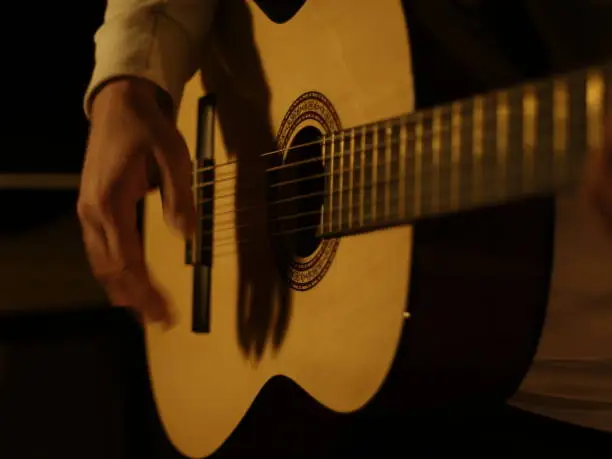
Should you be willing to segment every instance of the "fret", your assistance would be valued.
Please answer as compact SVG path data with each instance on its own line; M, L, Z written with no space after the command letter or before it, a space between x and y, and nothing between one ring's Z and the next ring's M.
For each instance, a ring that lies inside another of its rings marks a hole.
M392 180L392 137L393 127L392 120L385 122L384 137L385 162L384 166L385 170L384 189L384 218L388 221L391 217L391 202L392 198L391 194Z
M457 169L453 164L452 147L453 131L451 127L452 123L452 109L449 106L438 109L440 130L439 133L439 166L437 167L436 176L439 181L438 208L438 212L446 212L453 209L453 196L457 196L457 191L453 189L453 181L457 174ZM459 160L460 156L458 156L457 161Z
M329 167L330 187L329 194L328 225L328 231L333 233L334 229L333 223L334 221L335 189L335 159L335 133L332 133L329 138L329 155L328 153Z
M354 133L354 129L343 131L342 144L342 174L341 203L342 206L340 231L350 228L351 216L353 212L352 205L353 185L352 181L353 171L353 151L351 146L352 144Z
M374 222L375 218L376 195L375 191L377 163L375 165L375 150L374 146L376 129L374 124L366 126L364 139L365 139L363 152L365 157L364 186L364 224L368 225Z
M403 119L399 126L399 178L397 188L398 186L398 206L399 210L398 214L400 218L405 218L407 214L406 203L406 180L407 144L408 140L407 125Z
M326 185L325 217L321 224L331 232L374 227L394 221L438 215L447 211L460 211L486 204L504 203L508 200L553 191L560 186L579 178L584 157L588 150L596 151L602 149L604 104L607 86L610 81L612 68L608 66L603 70L584 71L478 96L404 116L361 126L329 136L330 140L323 144L323 153L330 175Z
M433 110L432 115L432 131L431 135L432 165L432 169L431 204L433 212L438 212L440 209L440 185L441 176L440 172L441 164L441 160L442 124L442 116L441 114L442 110L438 108Z
M338 180L338 192L337 203L338 211L337 230L341 231L343 224L343 206L344 186L345 186L344 179L344 145L345 133L341 132L338 137L339 138L337 154L338 166L338 172L337 176Z
M386 220L386 214L385 208L387 205L387 192L390 188L387 181L388 177L386 155L387 157L387 144L386 140L387 130L387 120L373 125L374 132L377 139L376 143L377 147L376 160L376 164L372 166L375 168L376 180L371 186L376 189L375 194L376 198L374 205L376 211L373 217L377 220Z
M403 191L405 195L405 206L407 217L412 219L416 214L416 210L414 198L414 188L416 180L415 153L416 148L415 122L416 118L413 113L407 117L405 124L406 126L406 158L405 162L406 166L405 171L405 180L403 186Z
M420 140L420 154L415 154L415 172L419 170L418 187L415 186L415 202L419 201L419 207L415 209L415 214L424 215L428 215L436 211L433 200L433 183L439 169L434 167L433 141L434 137L433 134L434 110L427 110L419 118L420 128L415 128L421 130ZM417 148L416 153L419 147L415 144Z
M523 163L524 159L523 150L524 145L523 134L524 121L523 112L523 93L522 88L514 88L507 91L509 116L508 117L508 148L506 156L506 183L505 181L506 193L504 199L510 196L520 195L523 191Z
M461 102L454 102L451 106L451 184L450 188L451 196L451 209L454 210L459 208L460 189L460 167L462 140L461 134L462 130L461 105Z
M415 123L414 156L414 185L413 196L414 216L420 216L422 212L421 208L422 198L422 176L423 138L423 116L421 113L417 113Z
M554 139L554 120L555 116L554 105L554 87L552 82L545 84L538 83L534 85L536 101L536 111L535 144L533 154L533 177L532 192L542 192L554 184L554 164L555 160L553 143Z
M323 210L321 214L321 220L320 225L322 229L322 232L332 232L331 208L330 203L331 205L332 194L331 185L333 181L333 177L331 175L331 167L330 160L328 157L328 136L323 136L321 140L321 154L324 164L324 171L326 180L324 180L324 193L325 191Z
M372 167L371 171L372 177L370 193L371 191L371 219L375 221L377 217L378 191L379 159L379 130L377 125L375 124L372 129L372 140L371 144L372 154Z
M472 203L479 203L482 199L482 187L483 173L482 160L484 149L484 96L476 96L473 101L473 106L472 117L473 121L472 130L472 163Z
M567 76L569 91L569 109L568 134L569 139L568 144L568 153L566 164L566 170L564 180L566 180L570 174L574 174L578 170L582 168L582 160L583 154L578 155L578 152L586 153L587 141L587 130L582 128L587 120L586 87L586 74L582 72L576 72Z
M588 72L586 80L586 95L587 117L587 144L590 150L595 154L601 154L604 146L604 109L605 83L603 69L594 69Z
M401 150L401 134L402 126L405 125L405 118L394 118L390 123L391 130L390 135L390 154L391 158L390 173L390 182L389 192L390 190L389 205L390 219L395 220L399 218L401 212L400 207L399 196L402 189L405 189L405 180L401 175L401 169L406 167L404 158L402 167ZM405 144L404 146L404 157L405 155Z
M359 199L359 225L364 227L365 221L365 183L366 175L365 177L366 165L366 147L367 127L363 126L361 130L360 139L360 152L359 156L360 160L360 174Z
M345 191L343 184L343 158L344 132L342 131L335 134L333 138L333 146L334 182L334 189L333 226L334 232L341 231L343 218L342 211L342 202Z
M534 157L536 144L538 101L536 88L532 85L528 85L523 88L522 110L523 124L523 169L522 173L523 181L523 191L528 191L532 189L534 184Z
M569 116L569 103L568 86L567 81L563 78L557 78L553 84L553 124L553 153L554 157L553 164L553 174L555 183L560 183L565 176L566 162L566 157L568 150L568 136L567 136Z
M497 93L496 129L497 165L497 183L498 181L497 194L498 198L505 197L508 191L507 186L508 173L507 175L507 163L509 143L509 116L510 112L508 98L508 94L505 90Z
M351 229L353 228L353 223L354 199L354 186L355 164L355 128L350 129L349 152L349 190L348 197L349 195L348 210L349 208L348 217L348 228Z
M497 195L499 186L497 174L498 166L497 143L497 116L498 102L496 93L490 93L482 97L482 153L474 169L474 175L479 182L479 186L473 187L479 191L476 194L476 204L483 204L491 202L493 198Z
M461 126L460 124L461 146L458 164L459 183L458 198L460 208L472 207L475 202L474 196L475 182L475 171L477 162L474 153L474 137L473 139L474 124L475 100L467 99L461 102L460 108Z

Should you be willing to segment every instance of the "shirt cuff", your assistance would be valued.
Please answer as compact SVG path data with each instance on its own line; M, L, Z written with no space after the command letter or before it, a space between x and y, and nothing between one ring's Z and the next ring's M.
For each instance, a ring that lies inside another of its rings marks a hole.
M196 69L191 43L187 35L176 22L159 11L152 10L136 14L117 16L106 22L95 35L96 49L95 57L96 63L92 77L84 98L85 115L90 116L91 103L96 93L109 81L122 77L138 77L151 81L169 94L176 108L180 103L184 86Z

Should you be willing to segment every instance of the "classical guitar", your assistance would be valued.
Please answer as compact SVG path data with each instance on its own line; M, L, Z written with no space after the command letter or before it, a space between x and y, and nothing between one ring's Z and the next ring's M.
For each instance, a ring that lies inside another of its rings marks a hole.
M187 84L177 120L194 158L193 181L199 220L197 234L187 243L169 231L163 221L159 194L152 194L145 203L144 246L153 273L175 308L176 326L168 331L151 324L146 331L152 385L159 411L171 440L185 454L196 458L213 454L231 434L266 381L277 373L290 377L320 403L341 413L357 410L372 398L384 381L395 356L403 326L410 314L408 299L414 221L568 189L580 181L583 159L602 144L605 93L612 77L610 64L473 97L422 111L415 111L409 42L399 0L362 1L307 2L287 23L274 23L251 2L227 1L223 5L199 73Z

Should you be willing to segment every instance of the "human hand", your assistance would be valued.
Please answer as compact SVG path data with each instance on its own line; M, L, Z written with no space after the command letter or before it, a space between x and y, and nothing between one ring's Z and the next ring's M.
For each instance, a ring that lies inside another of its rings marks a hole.
M86 251L94 274L104 287L112 305L132 307L146 319L170 324L171 316L167 302L150 277L145 261L137 226L137 204L151 187L150 173L152 166L157 168L163 191L163 205L166 222L187 237L195 226L195 215L190 176L191 164L187 147L171 116L165 113L158 102L158 88L146 80L124 79L107 84L97 95L92 105L90 134L82 173L80 193L77 209L81 224Z

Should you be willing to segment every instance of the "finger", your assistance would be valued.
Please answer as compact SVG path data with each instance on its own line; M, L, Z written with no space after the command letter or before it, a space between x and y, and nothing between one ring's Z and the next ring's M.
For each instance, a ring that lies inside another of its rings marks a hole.
M122 269L116 279L119 287L128 292L134 306L155 321L160 320L164 321L168 319L168 310L167 303L153 282L146 266L140 236L137 229L136 205L125 202L118 209L117 220L106 227L110 258L116 262Z
M83 238L87 254L95 276L100 281L113 305L132 307L148 320L170 322L170 315L166 301L152 283L145 266L139 237L136 226L136 215L135 208L130 212L127 205L120 206L115 212L108 209L104 211L102 206L84 205L85 211L81 210L80 214L82 223Z
M125 260L122 255L116 255L117 249L113 248L112 228L105 231L111 234L109 245L104 252L99 252L92 261L92 265L101 267L96 270L96 275L103 285L113 305L129 307L135 310L145 320L166 322L170 321L169 309L165 300L153 284L142 262L127 255Z
M192 177L192 166L187 147L181 136L177 134L161 142L159 147L154 152L154 157L157 163L160 177L164 212L164 216L168 224L181 232L185 238L189 238L195 229L195 213L193 192L191 187Z
M111 280L115 277L113 273L119 270L113 266L108 253L108 243L102 225L98 225L91 219L87 219L81 218L81 224L82 236L87 256L94 276L102 284L111 303L116 306L131 306L131 302L125 292L113 285Z

